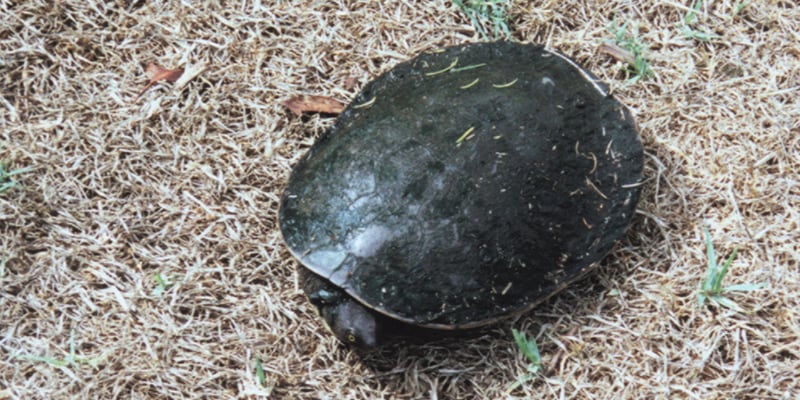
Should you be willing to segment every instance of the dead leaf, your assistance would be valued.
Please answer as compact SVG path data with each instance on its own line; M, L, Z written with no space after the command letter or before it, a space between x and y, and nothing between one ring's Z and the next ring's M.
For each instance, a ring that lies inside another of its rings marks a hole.
M622 48L614 44L606 43L602 43L599 47L599 52L606 54L617 60L617 61L624 62L630 65L635 65L635 58L633 54L629 51Z
M325 96L309 95L298 95L282 102L281 104L289 108L294 114L298 116L305 112L314 112L332 114L340 114L344 109L344 104L341 102L333 98Z
M175 82L180 78L184 71L184 68L172 69L168 69L150 62L146 68L145 73L150 77L150 81L136 97L138 99L143 93L156 84L161 81Z

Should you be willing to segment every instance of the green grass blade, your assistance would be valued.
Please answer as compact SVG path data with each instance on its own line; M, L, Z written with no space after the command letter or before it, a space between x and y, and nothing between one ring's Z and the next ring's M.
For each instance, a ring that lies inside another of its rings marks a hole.
M44 362L51 365L59 367L64 367L68 365L68 362L65 360L57 359L50 357L44 357L28 355L20 355L16 357L32 361Z
M1 185L0 186L0 193L4 193L13 188L19 185L16 181L9 181L11 182L6 182Z
M15 180L10 178L16 175L18 175L29 172L34 170L34 168L30 167L21 168L16 170L8 171L4 162L0 162L0 194L3 194L11 189L19 186L19 183Z
M261 386L266 388L268 387L266 378L262 363L260 359L261 358L256 357L255 361L256 371L257 378Z
M736 292L734 291L743 292L747 292L759 290L764 288L768 285L761 283L756 284L752 284L746 283L748 284L741 284L731 285L726 287L721 290L724 292Z
M479 0L469 0L465 1L459 0L453 0L453 4L457 6L462 13L469 19L472 25L484 40L495 39L499 39L504 33L506 37L510 37L510 31L508 27L506 14L507 0L491 0L487 1ZM488 34L492 32L492 39Z
M728 271L732 262L737 254L738 250L738 247L735 247L732 253L725 262L719 270L713 285L713 290L717 293L721 291L722 282Z
M525 334L520 332L515 329L511 329L516 342L520 350L525 356L532 364L537 366L541 364L541 360L539 351L535 340L532 341L527 338Z
M529 374L527 374L520 377L514 382L508 386L506 390L506 394L510 394L512 392L517 388L521 386L532 379L534 377Z
M630 34L627 29L627 20L621 27L617 22L615 16L607 27L607 30L614 35L614 40L615 44L628 51L633 55L633 61L629 63L629 68L634 74L630 81L635 82L641 79L648 79L655 75L643 53L647 47L637 38L638 32L634 28Z
M717 268L716 257L713 245L708 228L708 226L704 226L703 231L705 239L707 254L707 260L708 264L707 271L707 277L703 284L702 289L705 292L709 292L713 291L713 283L717 274Z
M702 307L707 299L707 297L704 292L699 292L698 295L698 299L699 307Z
M717 265L716 255L714 250L709 231L707 226L703 226L703 231L707 250L708 262L708 268L707 275L698 293L698 303L701 307L709 300L715 303L730 309L741 312L744 310L733 301L721 294L737 291L744 292L758 290L766 285L761 284L752 284L748 283L732 285L722 288L722 283L726 276L734 260L738 253L738 247L734 247L734 249L721 266Z
M683 26L681 30L685 38L690 39L694 39L705 42L718 38L718 35L711 33L700 31L695 30L687 26Z
M153 290L153 295L158 296L159 296L163 293L166 288L166 282L159 272L154 275L154 279L157 283L157 285Z
M736 16L740 13L747 7L751 4L749 0L741 2L737 3L735 7L734 8L733 15Z
M715 269L717 265L715 252L709 231L708 226L704 226L703 229L706 244L707 256L709 268L714 267Z
M153 277L157 284L152 293L156 296L159 296L169 289L175 284L174 277L170 278L165 276L160 273L156 273Z
M5 173L6 178L7 177L10 177L16 175L29 172L33 170L33 168L29 167L25 167L27 168L23 168L15 170Z
M702 0L696 0L693 4L692 9L688 11L684 18L684 24L689 25L694 24L697 20L697 14L702 6Z
M506 388L506 393L509 393L533 378L541 369L541 357L535 340L529 340L525 334L515 329L512 329L513 336L518 347L523 354L530 362L527 368L529 373L520 377Z
M495 37L497 39L504 35L508 39L511 35L511 34L506 21L507 18L506 13L506 0L493 0L493 9L492 13Z
M726 297L718 295L710 297L713 301L725 307L738 312L743 312L743 309L736 303L732 300Z

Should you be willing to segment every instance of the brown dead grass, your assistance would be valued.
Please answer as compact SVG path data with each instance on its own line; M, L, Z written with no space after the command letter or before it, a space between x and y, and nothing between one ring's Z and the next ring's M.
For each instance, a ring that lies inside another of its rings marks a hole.
M800 399L800 143L800 8L791 0L756 0L737 17L732 16L734 0L710 1L697 26L720 36L708 44L686 39L679 32L688 2L670 1L516 2L511 12L515 40L545 44L576 58L608 83L637 116L647 151L647 184L635 225L598 273L557 296L533 312L470 338L449 339L427 345L398 345L364 358L340 347L324 329L296 285L293 262L280 241L276 223L277 200L292 166L331 121L317 116L295 118L279 102L295 94L319 94L349 101L363 84L395 64L427 49L480 39L450 2L371 1L185 2L29 1L0 1L0 155L12 168L35 167L21 178L23 186L0 198L0 399L111 398L339 398ZM768 282L771 288L732 297L748 312L697 307L696 291L706 271L701 225L706 220L721 254L741 246L727 283ZM613 16L637 26L657 77L630 85L620 63L596 51ZM504 390L525 372L525 363L511 338L512 326L538 338L545 372L508 395ZM148 81L143 68L151 61L168 68L207 68L181 88L160 84L134 99ZM262 359L268 388L257 383L254 358ZM74 361L60 367L34 357L68 359L73 344ZM174 284L158 294L155 273Z

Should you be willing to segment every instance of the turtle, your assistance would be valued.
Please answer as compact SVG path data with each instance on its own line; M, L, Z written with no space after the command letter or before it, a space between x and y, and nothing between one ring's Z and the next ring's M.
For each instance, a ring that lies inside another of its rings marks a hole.
M527 311L596 267L628 228L637 205L642 185L643 151L636 123L628 109L592 74L565 55L540 45L502 41L457 45L423 53L397 65L367 84L293 168L280 201L279 222L282 237L291 255L298 260L299 283L332 332L342 343L363 349L376 348L392 335L392 322L418 330L449 331L472 330Z

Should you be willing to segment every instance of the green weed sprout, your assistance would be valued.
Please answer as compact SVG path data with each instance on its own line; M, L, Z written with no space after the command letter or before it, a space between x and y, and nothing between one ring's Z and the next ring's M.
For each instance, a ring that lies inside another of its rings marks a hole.
M731 254L721 266L717 264L716 254L713 246L707 225L703 229L707 252L708 263L707 276L698 293L698 298L699 306L702 307L707 300L739 312L744 311L734 301L725 296L726 293L735 292L746 292L760 289L765 285L759 284L740 284L722 287L722 282L738 252L738 248L735 248Z
M744 9L750 5L750 0L745 0L747 1L738 2L735 6L733 12L733 16L736 16L740 14Z
M262 363L260 359L261 358L256 357L255 360L256 374L258 381L261 386L266 388L268 386L265 374Z
M633 62L630 66L635 76L631 80L635 82L641 79L648 79L653 77L653 72L648 62L644 56L647 46L637 37L638 33L635 29L631 34L627 30L627 22L620 27L614 18L607 28L614 36L615 44L621 47L631 53L633 57Z
M0 194L3 194L15 187L19 186L19 182L13 179L13 176L29 172L33 170L33 168L23 168L10 171L7 170L6 162L0 162Z
M692 27L698 20L697 16L703 4L703 0L695 0L691 8L684 17L683 24L681 31L686 38L699 40L705 42L718 37L717 35L710 33L693 29Z
M510 38L510 31L508 27L506 11L508 0L453 0L453 3L469 18L471 23L486 41L490 39L486 26L490 26L492 33L492 39L496 40L503 37Z
M534 338L528 339L525 333L523 333L513 328L512 331L513 335L518 347L522 353L530 362L527 368L528 373L517 379L517 381L510 385L507 391L509 393L531 379L542 370L541 358L538 347Z
M153 290L153 296L160 296L165 291L174 285L174 281L172 281L168 278L164 276L160 273L156 273L153 277L157 284L157 285Z
M91 358L76 355L76 351L74 341L74 335L71 333L69 340L69 353L66 358L61 359L43 356L23 355L15 355L15 357L33 361L43 362L56 367L62 367L84 365L88 365L94 368L98 367L100 363L104 361L106 357L105 353L99 357Z

